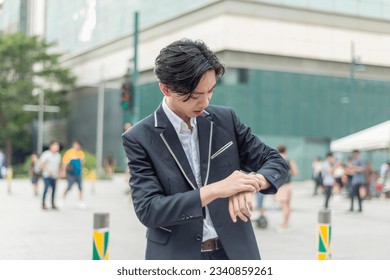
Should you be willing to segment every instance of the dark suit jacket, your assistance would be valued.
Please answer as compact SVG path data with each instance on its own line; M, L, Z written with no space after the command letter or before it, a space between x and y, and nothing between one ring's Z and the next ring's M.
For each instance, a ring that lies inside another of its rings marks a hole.
M139 219L147 228L147 237L146 259L200 259L201 254L200 250L202 240L204 212L201 205L199 190L190 166L179 139L174 128L168 119L160 105L154 113L138 123L122 135L123 143L128 159L128 163L131 173L130 185L135 212ZM278 187L283 184L287 173L287 167L285 162L278 152L262 143L258 137L252 135L250 128L241 123L233 111L228 108L217 106L209 106L197 120L199 140L201 177L203 186L218 181L229 176L233 171L238 170L262 173L272 186L263 193L275 194ZM239 220L233 224L228 211L228 199L218 199L208 204L209 211L218 236L227 255L231 259L261 259L251 223Z

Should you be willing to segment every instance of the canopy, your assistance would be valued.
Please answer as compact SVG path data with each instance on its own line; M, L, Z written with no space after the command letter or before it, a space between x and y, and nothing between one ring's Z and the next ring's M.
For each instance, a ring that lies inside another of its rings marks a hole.
M340 152L350 152L355 149L363 151L377 150L382 149L386 149L390 148L390 120L387 121L355 133L333 141L331 142L330 147L331 151Z

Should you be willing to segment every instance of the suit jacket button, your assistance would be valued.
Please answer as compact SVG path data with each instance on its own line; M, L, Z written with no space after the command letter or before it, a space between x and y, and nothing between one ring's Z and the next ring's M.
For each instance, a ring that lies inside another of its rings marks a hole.
M199 240L197 241L202 240L202 235L201 234L197 234L196 236L196 240Z
M185 214L181 215L181 219L183 220L187 217L184 215Z
M191 220L194 216L193 215L189 215L189 217Z
M187 220L190 219L190 215L186 215L186 218Z

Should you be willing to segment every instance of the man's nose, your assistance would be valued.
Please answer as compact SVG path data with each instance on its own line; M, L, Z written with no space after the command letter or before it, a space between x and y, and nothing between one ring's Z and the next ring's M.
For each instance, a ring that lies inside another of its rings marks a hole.
M205 108L208 107L209 103L209 99L210 99L208 95L206 94L205 93L202 97L201 99L200 97L200 105Z

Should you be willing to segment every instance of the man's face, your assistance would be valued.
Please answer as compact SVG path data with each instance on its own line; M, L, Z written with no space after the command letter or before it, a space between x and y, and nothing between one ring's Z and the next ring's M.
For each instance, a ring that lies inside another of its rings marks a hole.
M188 122L190 118L200 116L205 108L207 108L211 99L214 89L216 85L216 76L214 70L208 70L202 77L198 85L194 91L192 97L188 101L184 102L187 96L181 96L169 90L166 91L169 93L163 92L166 96L167 104L171 110L177 114L181 118L186 122Z
M80 144L76 142L73 143L73 148L76 150L80 150L81 148Z
M49 148L51 152L56 153L59 151L59 144L55 142L55 144L54 142L51 146L50 144L50 148Z

